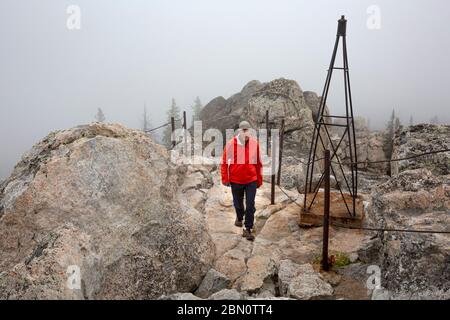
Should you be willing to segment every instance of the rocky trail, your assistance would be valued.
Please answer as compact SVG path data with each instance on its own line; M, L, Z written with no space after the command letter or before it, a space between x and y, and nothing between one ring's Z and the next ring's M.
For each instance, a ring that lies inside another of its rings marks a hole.
M358 260L358 251L370 241L370 236L359 230L338 229L330 228L330 255L336 256L341 267L327 273L319 272L322 244L322 227L299 228L299 206L290 200L295 198L297 203L302 203L302 195L295 191L284 190L289 196L289 198L277 188L274 206L270 204L270 184L266 182L258 189L255 201L256 207L254 232L255 240L250 242L242 236L242 228L234 226L236 216L232 202L231 188L221 185L220 174L215 166L209 173L213 182L209 189L190 189L190 197L194 205L204 213L207 228L215 247L213 269L206 277L203 284L195 293L205 298L216 295L216 290L223 289L219 295L228 298L244 299L259 298L281 299L285 298L300 299L328 299L332 298L359 299L369 299L370 294L365 285L366 266ZM223 286L215 286L211 284L218 281ZM206 185L198 180L197 186Z

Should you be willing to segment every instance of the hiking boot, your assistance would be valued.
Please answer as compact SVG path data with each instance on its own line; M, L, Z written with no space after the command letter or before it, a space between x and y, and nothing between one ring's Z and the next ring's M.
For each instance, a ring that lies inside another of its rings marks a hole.
M235 226L240 227L244 226L243 225L243 224L242 220L238 220L238 218L236 218L235 222Z
M247 240L252 241L254 240L254 237L251 231L252 230L246 229L244 229L243 232L242 236L246 238Z

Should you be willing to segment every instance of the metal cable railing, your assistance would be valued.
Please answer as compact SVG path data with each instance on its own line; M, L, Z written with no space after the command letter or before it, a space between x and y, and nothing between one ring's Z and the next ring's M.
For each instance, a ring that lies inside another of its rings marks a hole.
M349 226L343 225L336 222L331 222L331 225L339 228L352 229L371 231L386 232L400 232L423 233L446 234L450 234L450 231L432 230L426 230L408 229L386 228L363 227ZM277 185L277 186L282 193L293 203L297 205L298 207L303 208L300 204L295 201L298 199L294 199L285 192L281 187Z
M441 149L443 150L438 150L426 152L406 157L393 159L387 160L367 161L357 162L342 162L342 164L347 165L369 164L382 163L388 163L397 161L401 161L408 160L427 155L441 153L450 151L450 149ZM334 161L330 161L333 163L338 164L338 163Z
M171 122L168 122L164 124L157 127L145 130L143 131L147 132L151 132L167 126L171 124ZM181 121L181 119L175 119L176 122Z
M385 232L402 232L421 233L444 234L450 234L450 231L438 230L428 230L406 229L391 228L369 227L360 227L343 225L332 221L331 225L336 227L350 229L354 229L370 231ZM450 149L441 149L443 150L438 150L426 152L407 157L396 159L387 160L371 162L359 162L362 163L370 163L391 162L398 161L407 160L427 155L441 153L450 151ZM294 203L301 208L303 207L295 201L297 200L292 198L279 186L277 187L287 196L290 201ZM322 158L317 160L322 160Z

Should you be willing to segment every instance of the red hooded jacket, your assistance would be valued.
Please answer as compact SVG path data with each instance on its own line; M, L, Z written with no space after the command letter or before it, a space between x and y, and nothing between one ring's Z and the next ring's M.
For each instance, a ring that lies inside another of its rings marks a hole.
M243 145L237 135L227 142L223 152L221 168L222 183L227 183L232 182L240 184L246 184L257 180L257 187L261 186L263 182L262 177L262 166L259 143L256 139L250 137L248 141Z

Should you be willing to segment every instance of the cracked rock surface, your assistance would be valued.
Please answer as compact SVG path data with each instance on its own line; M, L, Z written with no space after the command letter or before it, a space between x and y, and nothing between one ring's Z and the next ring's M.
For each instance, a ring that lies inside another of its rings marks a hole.
M212 265L214 257L214 246L201 213L186 202L180 189L206 186L198 179L184 179L185 173L179 171L170 161L167 151L140 131L128 129L120 125L94 123L52 133L34 146L16 166L10 178L5 181L0 188L0 299L36 299L43 298L58 299L87 298L142 299L155 298L165 293L194 290ZM68 268L74 265L79 267L81 281L79 290L69 290L66 284ZM188 185L183 181L194 181L195 185Z

